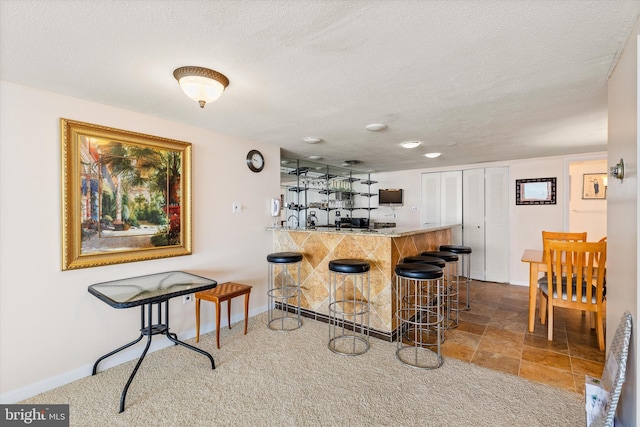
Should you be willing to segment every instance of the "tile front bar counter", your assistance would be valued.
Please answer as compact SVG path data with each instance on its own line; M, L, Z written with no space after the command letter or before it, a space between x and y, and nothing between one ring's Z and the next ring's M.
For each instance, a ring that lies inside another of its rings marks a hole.
M301 307L305 316L324 321L328 320L329 289L329 275L328 264L331 259L352 258L367 260L371 265L370 327L372 336L390 341L395 338L396 320L394 314L396 305L395 296L395 265L405 257L418 255L424 251L436 250L441 244L451 244L451 230L460 224L424 227L419 229L379 229L375 231L365 231L350 229L333 229L329 228L307 229L267 228L273 232L274 252L289 251L299 252L303 254L301 269Z

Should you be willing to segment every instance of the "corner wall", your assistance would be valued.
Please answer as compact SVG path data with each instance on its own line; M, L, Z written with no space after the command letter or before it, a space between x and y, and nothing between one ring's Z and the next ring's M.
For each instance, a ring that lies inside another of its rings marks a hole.
M0 296L0 402L10 403L91 374L91 367L97 358L137 337L140 319L139 309L119 310L111 308L87 292L87 286L99 282L172 270L183 270L215 279L219 282L238 281L254 286L251 299L251 314L266 310L266 254L272 250L272 234L263 228L273 223L269 213L269 198L279 196L279 148L95 103L30 88L2 81L0 88ZM193 220L193 255L61 272L60 117L193 143ZM195 335L194 305L173 299L170 304L172 330L183 339ZM266 157L266 167L260 174L253 173L246 167L245 156L250 149L259 149ZM105 361L105 367L140 355L142 342L132 349ZM204 332L211 330L214 324L213 308L203 312ZM231 202L242 202L244 213L232 215ZM193 104L194 114L215 114L215 104L202 111ZM241 302L234 301L233 313L242 313ZM168 340L154 339L154 348Z

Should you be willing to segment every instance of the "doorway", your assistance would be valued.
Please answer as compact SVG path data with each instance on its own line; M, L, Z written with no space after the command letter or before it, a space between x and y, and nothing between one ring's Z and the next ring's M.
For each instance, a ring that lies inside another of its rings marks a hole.
M608 166L606 157L599 158L573 159L568 160L568 209L565 213L565 222L567 226L567 231L574 232L586 231L588 241L597 241L607 235L607 206L606 195L608 180L607 174Z

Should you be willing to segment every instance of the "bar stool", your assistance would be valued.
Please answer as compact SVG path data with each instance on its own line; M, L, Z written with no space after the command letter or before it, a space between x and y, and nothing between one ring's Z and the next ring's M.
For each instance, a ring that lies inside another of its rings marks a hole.
M470 258L472 251L471 247L458 245L441 245L439 248L440 251L448 251L457 254L460 258L458 266L458 276L459 284L464 284L466 288L466 302L465 306L462 310L466 311L470 310L470 286L471 282L470 271L471 260Z
M402 263L395 266L396 280L396 299L398 306L396 314L400 335L397 340L396 357L403 363L413 367L424 369L434 369L440 367L443 362L441 351L442 336L444 332L444 322L445 318L443 296L443 269L434 265L411 263Z
M436 266L444 269L446 266L446 262L441 258L430 256L410 256L412 257L407 257L402 260L402 263L410 263L427 264Z
M370 285L370 264L364 260L352 259L338 259L329 261L330 298L328 307L329 313L329 335L328 348L334 353L353 356L365 353L370 348L369 337Z
M278 252L267 255L267 259L269 267L268 290L268 320L267 325L269 329L281 331L291 331L300 328L302 324L300 309L300 268L303 257L302 253L292 252ZM293 308L293 314L291 311L290 299L297 297L297 302ZM290 271L290 267L297 267L297 271L296 278L293 277Z
M446 262L444 259L432 256L410 256L412 257L407 257L402 260L402 263L412 263L433 265L441 268L444 270L446 267ZM445 340L445 335L443 332L440 337L443 344ZM446 297L446 287L443 286L443 297ZM443 302L445 301L443 298Z
M445 298L446 316L445 329L450 329L457 328L459 324L458 308L459 304L459 281L457 277L458 271L458 257L455 253L443 251L427 251L421 253L421 256L427 256L440 258L446 262L446 266L444 270L445 282L443 289L443 295Z

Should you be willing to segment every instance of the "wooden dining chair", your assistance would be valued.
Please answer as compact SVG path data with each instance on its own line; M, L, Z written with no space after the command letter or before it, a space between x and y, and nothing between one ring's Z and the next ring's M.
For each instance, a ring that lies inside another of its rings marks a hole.
M604 335L604 309L603 292L606 262L606 242L567 242L552 240L547 242L545 250L548 278L540 283L540 290L542 295L541 308L546 306L548 335L548 340L553 340L554 312L554 307L561 307L585 311L596 315L596 332L600 350L604 350L605 346Z
M547 242L551 240L576 242L587 242L587 232L560 232L546 231L542 230L543 251L546 251ZM539 312L541 324L545 325L546 319L546 304L541 303ZM538 299L542 302L544 298L539 288L538 291ZM545 276L539 280L538 287L541 283L546 281L547 277L545 272ZM584 311L582 315L586 314Z
M568 241L579 242L587 242L587 232L558 232L542 231L543 249L545 248L545 245L548 240Z

